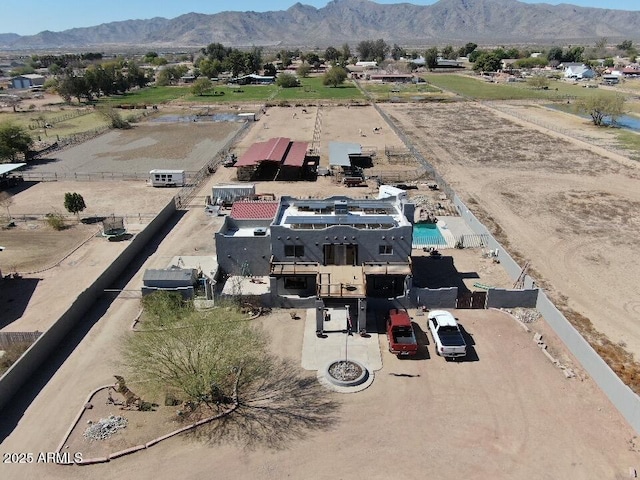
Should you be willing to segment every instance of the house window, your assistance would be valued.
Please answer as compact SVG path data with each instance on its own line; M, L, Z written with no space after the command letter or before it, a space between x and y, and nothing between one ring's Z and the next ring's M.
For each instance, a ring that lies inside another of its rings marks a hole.
M300 245L285 245L285 256L288 257L303 257L304 255L304 246Z
M307 289L307 277L284 277L284 288L294 290L303 290Z
M379 254L382 255L392 255L393 253L393 249L392 245L379 245Z

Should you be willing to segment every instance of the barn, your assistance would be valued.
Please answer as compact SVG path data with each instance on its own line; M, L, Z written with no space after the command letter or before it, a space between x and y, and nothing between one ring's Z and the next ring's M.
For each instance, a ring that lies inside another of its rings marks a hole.
M264 142L256 142L241 156L235 165L237 169L237 178L241 181L264 180L302 180L315 178L319 158L307 154L308 142L297 142L284 137L277 137Z

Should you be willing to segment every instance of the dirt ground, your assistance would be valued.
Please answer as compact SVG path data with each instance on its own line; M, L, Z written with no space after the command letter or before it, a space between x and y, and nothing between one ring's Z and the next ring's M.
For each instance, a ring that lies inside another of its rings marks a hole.
M241 123L223 122L195 122L155 123L151 121L139 123L129 130L110 131L90 141L60 152L55 152L49 157L36 160L28 170L32 172L54 172L68 175L86 173L139 173L144 176L152 169L182 169L186 171L197 171L208 161L212 159L220 149L236 132L240 127Z
M291 423L292 429L263 424L273 442L258 443L247 449L245 439L224 438L208 443L189 435L164 442L147 451L95 467L64 467L49 465L1 465L11 478L93 478L97 476L129 475L133 469L138 477L233 478L362 478L417 477L431 471L438 479L461 475L474 478L626 478L630 467L640 467L640 452L634 433L594 383L583 372L569 381L540 351L529 335L507 315L491 311L461 311L457 313L473 347L472 362L446 362L433 354L433 344L426 345L429 355L419 360L398 360L386 351L386 338L380 337L384 366L369 389L354 395L331 394L340 407L316 430ZM480 207L500 221L512 248L534 261L534 266L556 290L565 293L563 281L579 273L599 273L596 283L579 277L581 287L569 301L590 303L587 294L600 299L603 288L625 279L631 284L633 253L623 230L607 237L602 230L607 224L596 215L575 219L570 210L552 201L569 200L589 213L582 203L585 192L605 193L619 201L613 204L618 216L607 225L619 230L626 195L635 196L632 183L637 177L633 167L592 153L586 148L524 128L482 108L465 105L465 112L440 105L410 109L405 113L390 106L390 113L411 131L417 144L428 153L438 148L433 161L471 208ZM6 417L17 425L2 443L2 452L53 451L92 388L112 382L112 375L120 370L116 346L120 336L126 334L140 306L136 298L124 293L114 300L24 412ZM207 218L198 202L204 199L214 184L234 180L234 168L220 168L200 191L192 209L183 216L124 289L138 291L145 268L164 268L174 255L215 255L212 234L221 226L222 217ZM275 352L300 364L303 324L282 311L276 311L263 321ZM351 190L326 178L313 183L258 183L257 191L297 196L362 195L375 193L373 186ZM239 148L247 148L251 140L283 135L296 140L313 140L313 124L300 133L291 122L291 109L271 110L265 118L255 124ZM344 107L347 133L340 140L357 142L359 121L382 127L381 146L395 141L384 124L368 112L356 115ZM594 235L592 247L617 268L617 277L583 259L571 257L594 254L573 237L581 228ZM103 267L92 259L103 245L93 247L91 243L69 259L69 267L83 261L88 277ZM79 289L82 280L60 269L50 280ZM621 247L627 270L612 262L604 248ZM498 130L498 140L485 155L487 124ZM459 262L460 270L472 269L474 251ZM546 334L566 361L572 361L558 340ZM421 340L426 344L424 317L416 316ZM560 211L566 221L555 220L552 212ZM526 152L519 155L517 145L526 145ZM46 303L38 304L40 311L52 308ZM325 128L318 142L328 141ZM503 172L513 173L496 184ZM548 197L543 194L543 187L552 187ZM465 143L472 153L462 155ZM543 267L560 275L551 277ZM401 446L402 461L396 462ZM445 109L452 117L440 116ZM505 150L505 157L493 153Z
M531 272L560 305L565 304L588 318L615 343L625 344L636 355L640 353L640 325L629 320L640 312L640 295L636 287L640 261L636 253L637 238L640 233L640 191L637 187L640 171L636 163L618 155L600 151L589 144L541 130L534 125L525 126L490 109L466 103L440 105L402 106L384 106L474 212L500 226L493 228L520 262L531 261ZM562 129L584 128L583 122L573 120L570 115L562 114ZM528 116L533 114L530 108L522 107Z
M349 395L326 393L338 405L316 429L294 420L282 424L266 422L250 436L263 439L247 447L248 435L203 442L203 436L185 435L161 443L148 450L101 465L86 467L67 467L51 465L2 465L10 478L89 478L126 475L135 470L137 477L182 478L209 478L214 471L216 478L361 478L418 477L432 471L439 478L450 478L455 475L476 478L621 478L640 463L633 432L590 379L568 379L546 359L527 333L510 316L494 311L457 311L473 350L469 362L448 362L434 355L433 345L425 333L425 316L413 315L420 328L418 337L428 353L416 360L398 359L387 352L385 336L379 337L384 365L367 391ZM91 389L111 382L113 373L121 371L115 347L120 336L127 333L140 304L123 294L115 300L21 416L18 425L2 443L2 452L53 452ZM209 218L194 207L179 222L125 288L129 290L139 289L143 269L165 266L168 258L202 248L201 254L214 253L210 233L220 226L221 218ZM286 311L277 310L260 321L269 335L271 348L275 353L300 365L304 322L291 319ZM404 461L396 462L400 445ZM205 189L218 180L214 176Z

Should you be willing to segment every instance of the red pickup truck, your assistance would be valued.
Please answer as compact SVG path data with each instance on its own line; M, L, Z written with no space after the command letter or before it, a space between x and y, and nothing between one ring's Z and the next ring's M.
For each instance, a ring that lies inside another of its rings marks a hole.
M418 347L411 319L406 311L395 309L391 309L387 318L387 335L389 343L389 351L393 354L400 356L416 355L418 351Z

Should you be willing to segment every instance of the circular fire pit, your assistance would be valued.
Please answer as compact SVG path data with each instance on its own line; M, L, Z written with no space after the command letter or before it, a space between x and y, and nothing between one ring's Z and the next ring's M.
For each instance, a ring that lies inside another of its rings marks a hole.
M368 380L369 373L365 366L355 360L338 360L330 363L327 367L325 373L325 377L334 385L342 387L347 387L360 385Z

